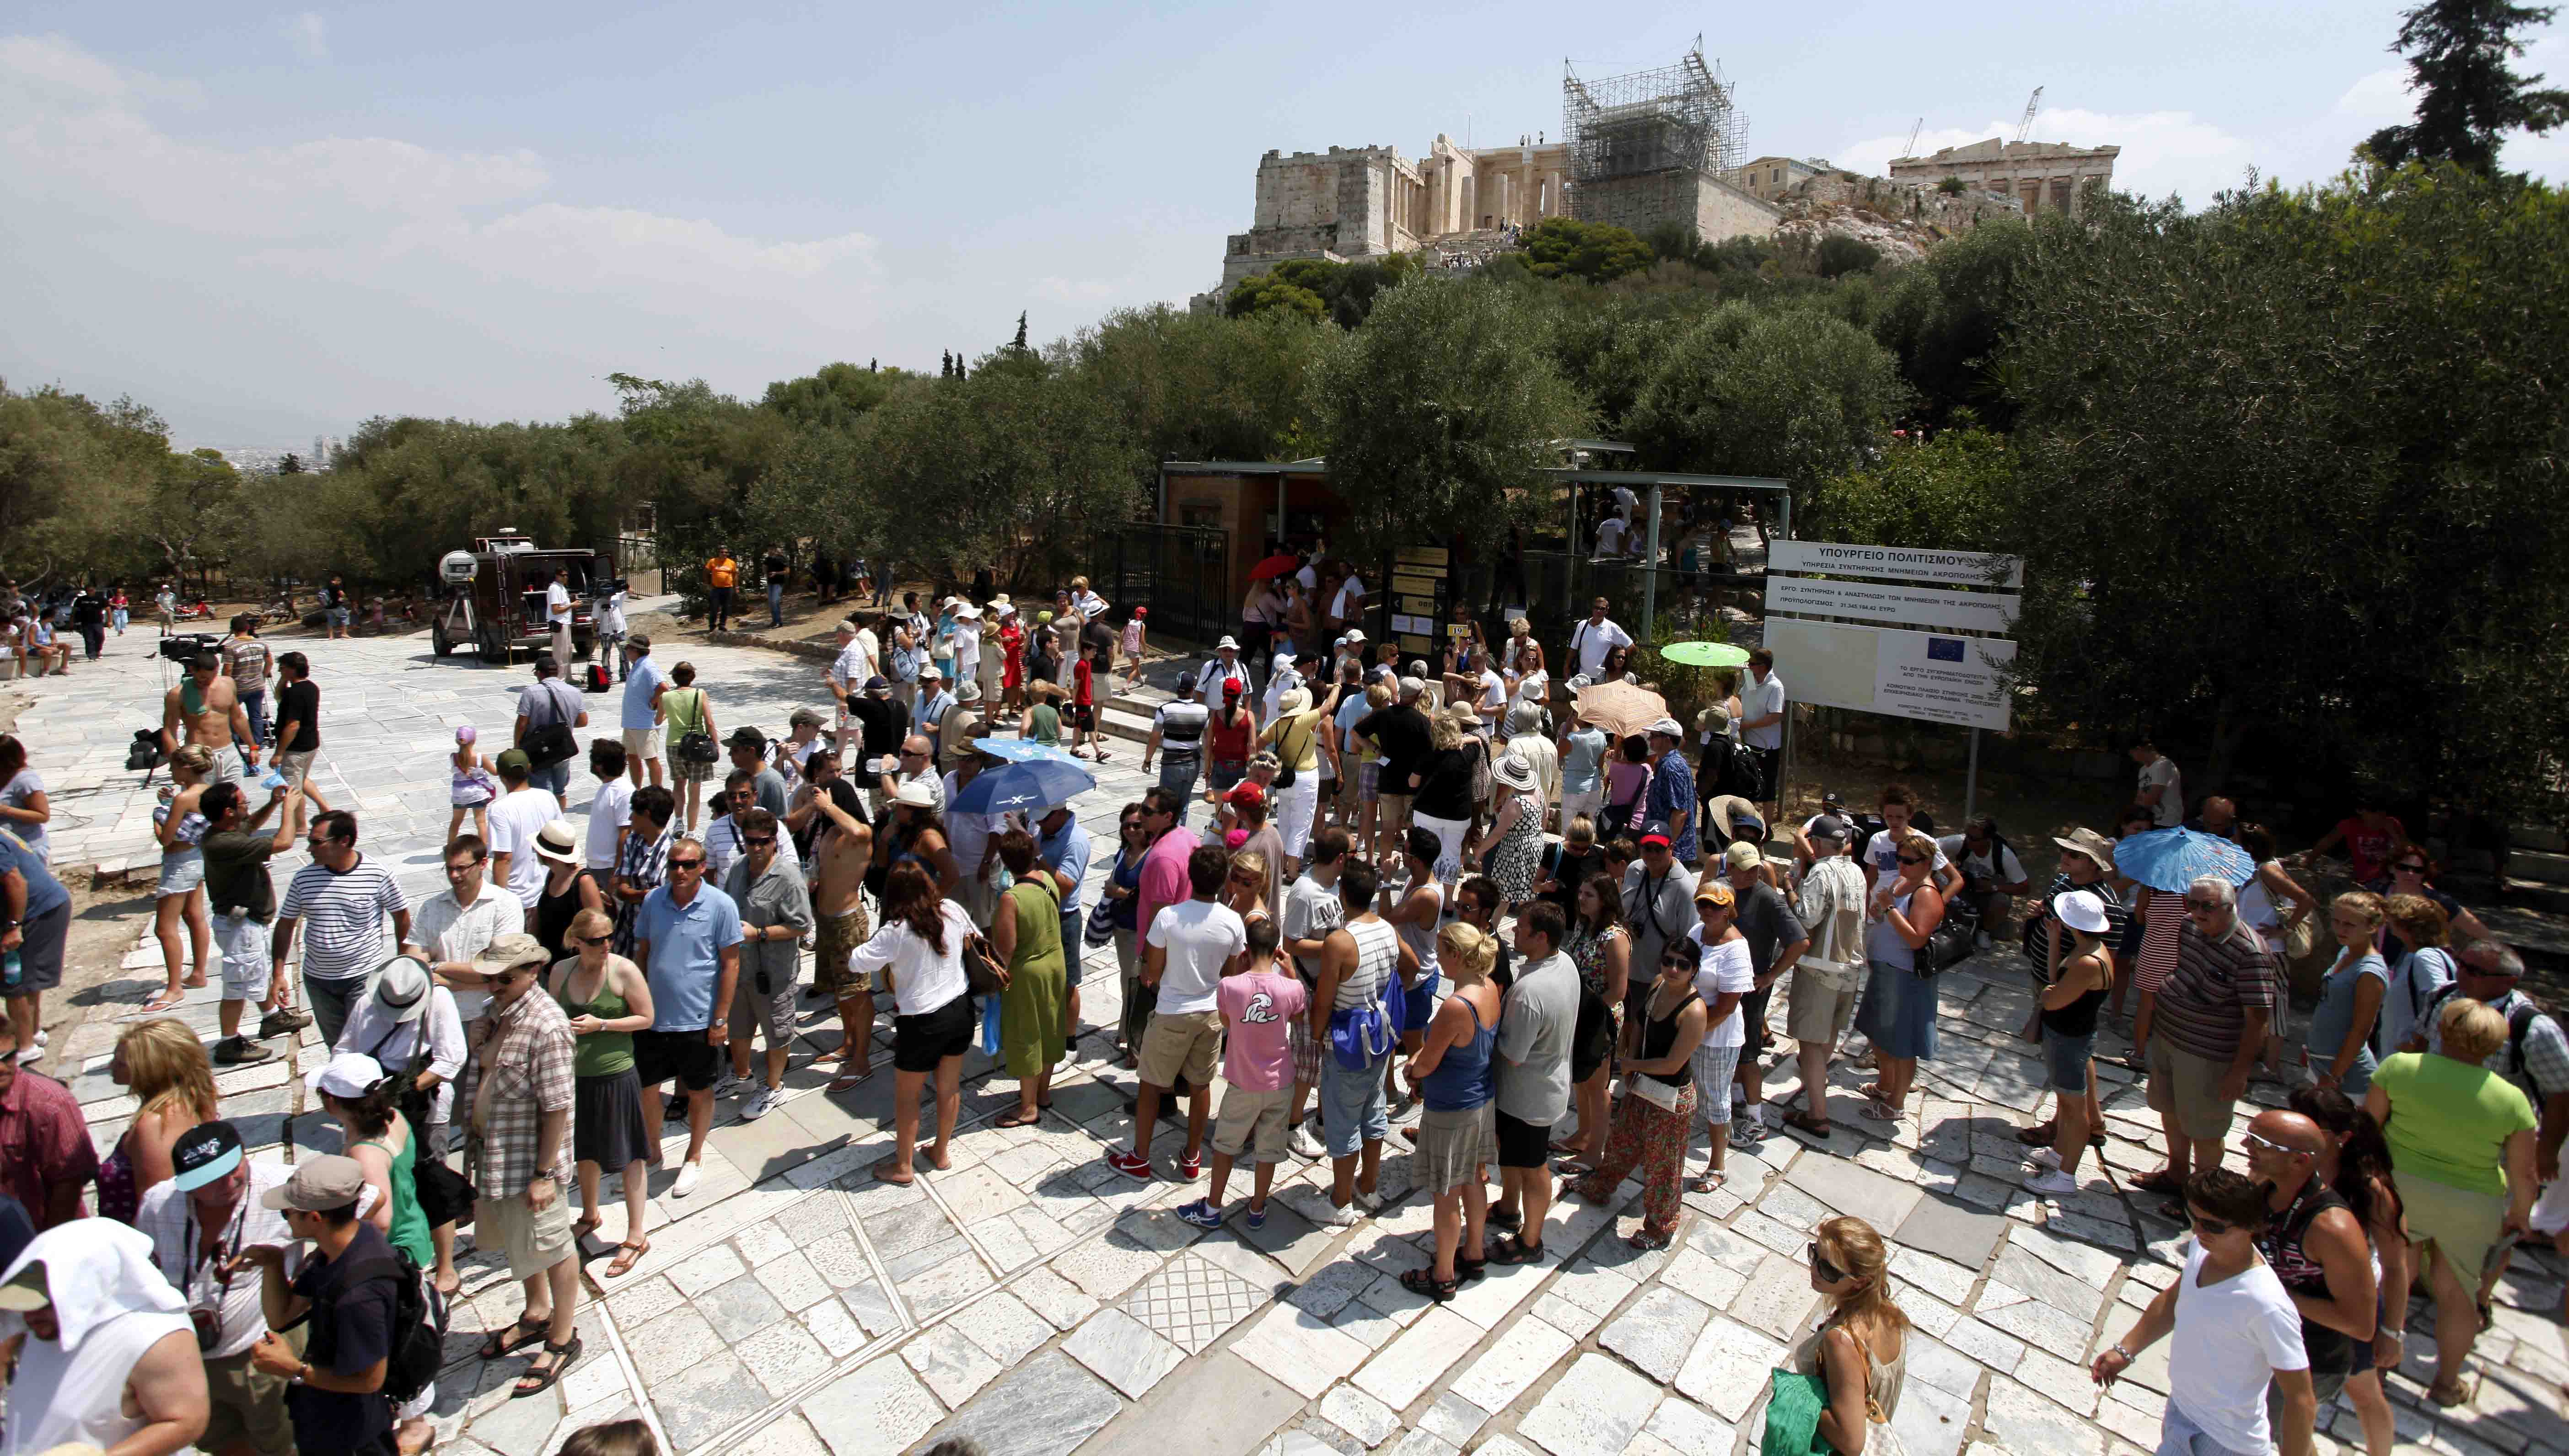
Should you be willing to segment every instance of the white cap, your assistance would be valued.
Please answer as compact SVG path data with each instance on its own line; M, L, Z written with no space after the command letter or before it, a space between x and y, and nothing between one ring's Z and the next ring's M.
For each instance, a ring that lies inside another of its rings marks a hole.
M375 1059L361 1052L336 1053L325 1065L306 1075L305 1079L308 1090L352 1101L363 1097L387 1075Z
M1354 644L1361 643L1367 640L1366 634L1357 628L1350 628L1336 640L1341 644Z
M1672 737L1683 737L1683 728L1672 718L1664 717L1649 725L1646 732L1652 735L1662 735Z

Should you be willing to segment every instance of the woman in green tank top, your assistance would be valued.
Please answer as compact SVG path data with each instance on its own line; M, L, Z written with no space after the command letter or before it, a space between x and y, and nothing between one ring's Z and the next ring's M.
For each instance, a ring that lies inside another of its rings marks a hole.
M614 921L600 910L583 910L572 919L565 938L575 954L556 962L548 975L549 991L562 1007L574 1037L573 1151L584 1213L572 1224L575 1239L597 1229L601 1175L610 1170L621 1173L627 1213L627 1234L607 1272L609 1278L624 1273L649 1250L649 1241L641 1234L646 1222L648 1140L643 1129L641 1095L632 1053L633 1032L650 1028L654 1014L646 976L633 960L609 951Z
M348 1156L358 1162L379 1199L369 1217L394 1248L408 1254L422 1270L434 1268L435 1254L429 1225L418 1201L414 1176L417 1148L411 1125L396 1108L400 1079L386 1075L378 1063L360 1053L339 1053L313 1079L323 1108L338 1121Z
M694 686L696 671L692 663L681 661L670 670L669 683L660 692L669 765L680 809L679 823L690 835L697 831L703 786L713 775L721 756L718 749L712 760L690 760L677 752L688 734L701 733L718 742L720 732L704 691Z

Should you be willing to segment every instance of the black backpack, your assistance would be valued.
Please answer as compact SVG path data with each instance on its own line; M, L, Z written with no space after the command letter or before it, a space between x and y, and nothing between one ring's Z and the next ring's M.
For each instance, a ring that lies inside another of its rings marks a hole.
M1719 769L1710 797L1731 795L1756 803L1766 799L1762 769L1755 751L1739 743L1720 738L1708 747Z
M396 1407L413 1399L433 1381L442 1362L449 1312L446 1300L437 1297L420 1268L404 1250L391 1249L387 1258L359 1262L333 1283L334 1290L377 1278L391 1279L396 1287L389 1353L382 1391ZM335 1317L328 1299L315 1301L310 1318Z
M2508 1014L2509 1035L2505 1047L2509 1061L2504 1069L2492 1068L2511 1083L2529 1078L2525 1060L2525 1044L2531 1024L2543 1014L2541 1009L2531 998L2519 995ZM2428 1000L2419 1020L2420 1028L2434 1027L2444 1005L2459 992L2458 982L2441 986Z

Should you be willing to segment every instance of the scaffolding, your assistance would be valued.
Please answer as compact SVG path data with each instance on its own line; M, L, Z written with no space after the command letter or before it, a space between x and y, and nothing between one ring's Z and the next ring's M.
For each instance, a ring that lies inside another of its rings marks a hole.
M1564 134L1571 154L1571 186L1651 174L1689 171L1727 177L1740 163L1747 119L1734 106L1733 89L1714 64L1705 62L1700 39L1677 65L1584 82L1565 61Z

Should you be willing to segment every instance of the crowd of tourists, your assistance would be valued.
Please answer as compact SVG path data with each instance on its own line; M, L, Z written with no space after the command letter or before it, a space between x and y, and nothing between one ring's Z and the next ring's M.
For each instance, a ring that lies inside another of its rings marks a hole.
M1689 721L1590 722L1579 690L1633 679L1633 639L1600 599L1549 648L1521 616L1495 649L1473 628L1427 659L1367 639L1359 575L1317 560L1272 581L1154 714L1138 762L1157 779L1097 845L1067 802L1001 812L977 784L1010 736L1109 759L1100 725L1118 663L1139 680L1146 624L1075 578L1034 611L999 594L859 610L838 624L836 656L782 738L736 722L646 633L622 638L609 732L548 654L532 667L504 750L458 729L444 891L417 905L361 846L359 815L317 798L318 693L304 652L270 656L246 619L165 701L173 789L157 818L166 989L120 1037L111 1072L140 1110L104 1159L66 1088L17 1064L42 1056L42 996L59 983L69 900L46 863L44 783L17 740L0 735L0 870L13 962L0 1106L0 1306L26 1339L6 1440L144 1430L264 1450L417 1449L432 1396L405 1342L459 1288L458 1229L521 1282L520 1316L482 1343L484 1358L527 1356L515 1395L548 1391L575 1361L582 1239L610 1240L608 1281L648 1254L647 1177L674 1158L670 1198L697 1196L718 1100L754 1121L780 1105L806 996L830 1003L841 1038L812 1059L844 1093L873 1073L885 1011L896 1095L885 1183L947 1167L969 1051L992 1047L1009 1127L1040 1120L1084 1030L1080 990L1091 951L1120 981L1106 1044L1133 1086L1132 1140L1103 1155L1115 1176L1203 1185L1178 1218L1263 1227L1280 1165L1327 1161L1327 1225L1352 1229L1414 1191L1433 1203L1433 1261L1400 1281L1440 1303L1495 1265L1544 1265L1552 1204L1644 1184L1634 1248L1666 1248L1693 1193L1722 1188L1732 1151L1789 1134L1831 1151L1841 1114L1882 1139L1916 1117L1919 1069L1939 1060L1939 973L1977 949L1984 979L2021 978L2052 1116L2021 1133L2033 1195L2070 1200L2102 1133L2097 1033L2125 1012L2166 1163L2128 1185L2191 1232L2184 1272L2093 1368L2110 1382L2152 1341L2172 1340L2167 1450L2307 1450L2316 1408L2343 1395L2379 1456L2394 1433L2381 1373L2399 1362L2412 1283L2432 1295L2437 1403L2466 1401L2465 1360L2515 1243L2569 1238L2557 1153L2569 1119L2569 1037L2517 989L2523 961L2434 884L2434 865L2394 817L2366 806L2313 848L2348 858L2356 888L2322 905L2266 830L2219 793L2189 803L2175 763L2141 742L2133 797L2112 830L2066 829L2044 886L1988 815L1944 836L1902 785L1784 823L1778 770L1788 688L1762 648ZM1807 1252L1832 1316L1795 1355L1815 1440L1855 1453L1898 1405L1905 1334L1876 1231L1832 1219ZM315 1022L331 1054L304 1079L343 1151L287 1167L246 1160L212 1078ZM2255 873L2155 888L2118 871L2118 847L2173 829L2236 844ZM2282 962L2315 935L2337 948L2299 1047L2289 1045ZM213 974L223 989L213 1048L162 1012ZM2291 1082L2290 1103L2232 1127L2259 1077ZM1827 1095L1842 1060L1870 1071L1852 1097ZM277 890L268 866L300 843L310 856ZM595 783L583 817L564 808L579 768Z

